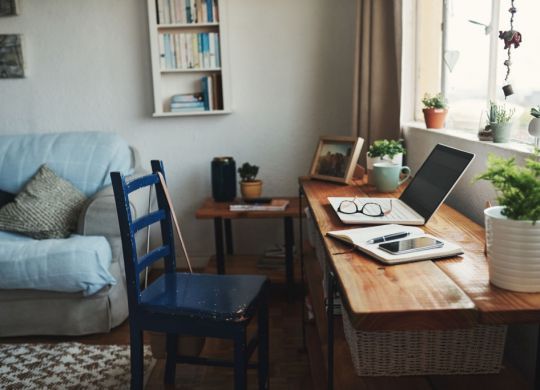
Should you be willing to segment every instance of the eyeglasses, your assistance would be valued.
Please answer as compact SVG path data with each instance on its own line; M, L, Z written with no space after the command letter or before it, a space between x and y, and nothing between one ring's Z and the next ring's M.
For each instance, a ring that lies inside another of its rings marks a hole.
M360 206L356 202L356 197L352 200L345 200L341 202L337 210L339 212L345 214L353 214L360 213L367 216L372 217L382 217L387 215L392 212L392 199L389 200L389 209L384 211L380 204L372 202L367 202Z

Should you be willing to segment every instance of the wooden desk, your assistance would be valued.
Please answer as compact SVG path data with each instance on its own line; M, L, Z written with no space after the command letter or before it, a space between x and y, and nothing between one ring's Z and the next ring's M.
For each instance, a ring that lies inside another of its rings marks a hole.
M233 244L231 219L260 219L283 218L284 222L285 238L284 236L285 250L286 281L289 294L292 294L294 287L294 256L293 251L294 241L293 218L298 217L300 212L299 201L298 197L279 197L279 199L285 199L289 200L289 204L284 211L244 211L238 212L229 210L230 202L216 202L211 198L205 199L203 203L196 212L196 218L201 219L214 219L214 225L217 271L220 275L225 273L225 255L223 235L223 224L225 228L225 239L227 254L232 255L234 251Z
M328 231L357 227L342 224L327 200L328 196L399 196L399 193L389 194L377 194L372 186L342 186L320 181L300 180L301 187L324 242L328 256L328 296L333 298L334 280L338 283L343 303L350 315L354 327L363 330L410 330L467 328L477 323L490 324L540 323L540 294L516 293L500 289L489 284L488 270L484 250L484 229L448 206L444 204L423 228L426 232L458 243L464 250L464 256L433 262L428 261L392 266L386 266L371 259L356 251L351 253L338 254L348 247L338 241L325 236ZM333 305L329 303L327 312L328 328L328 380L331 388L333 376Z

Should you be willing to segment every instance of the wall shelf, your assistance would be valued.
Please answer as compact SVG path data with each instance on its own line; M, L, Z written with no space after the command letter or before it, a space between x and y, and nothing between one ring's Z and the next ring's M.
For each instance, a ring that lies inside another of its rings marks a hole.
M225 0L197 0L193 2L181 0L174 2L147 0L153 87L154 107L153 117L167 117L221 115L231 113L230 82L227 38ZM199 6L199 8L173 9L178 4ZM189 111L190 107L197 106L204 103L205 111ZM171 105L186 109L181 112L171 112Z

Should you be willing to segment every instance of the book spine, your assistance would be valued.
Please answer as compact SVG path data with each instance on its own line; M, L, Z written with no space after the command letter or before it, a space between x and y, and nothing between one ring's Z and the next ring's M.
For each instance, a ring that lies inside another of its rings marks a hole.
M185 0L179 0L180 19L180 23L186 23L186 9Z
M191 50L191 55L193 66L193 68L199 69L200 67L198 52L198 41L197 34L193 33L192 32L190 36L191 42L190 46Z
M205 77L204 76L201 80L202 91L203 95L204 103L204 108L205 110L209 110L209 99L207 82L207 78Z
M185 0L186 8L186 23L192 23L191 6L191 0Z
M200 33L198 34L197 35L197 44L198 52L197 54L200 68L204 68L203 55L202 35L201 33Z
M210 22L214 22L213 13L213 4L214 4L213 0L205 0L207 13L207 21Z
M156 6L157 10L156 14L157 18L157 24L163 24L164 22L164 5L163 1L165 0L156 0Z
M215 23L220 21L219 12L219 8L217 2L217 0L213 0L213 14Z
M210 111L214 109L213 101L214 97L214 93L212 84L212 80L210 76L206 76L207 81L208 95L208 106Z
M221 63L220 46L219 33L215 33L214 37L215 43L215 55L216 67L221 67Z
M159 34L158 38L159 52L160 61L159 62L160 70L162 70L166 68L165 48L164 38L164 34Z
M165 69L170 69L170 53L169 38L169 34L165 33L166 34L163 34L164 45L165 61Z
M171 16L170 22L171 24L176 23L176 13L175 0L169 0L170 10L170 18Z
M210 33L208 34L209 48L209 52L208 50L209 58L209 65L212 69L217 67L216 62L215 40L214 35L216 35L216 33Z
M202 102L194 101L196 102L172 102L170 106L172 107L170 108L183 108L204 107L204 103Z
M195 94L183 94L173 95L171 98L171 103L192 103L197 102L204 105L203 101L203 97L202 94L198 93L193 93Z
M208 33L203 33L203 59L205 68L210 68L209 48L209 44Z

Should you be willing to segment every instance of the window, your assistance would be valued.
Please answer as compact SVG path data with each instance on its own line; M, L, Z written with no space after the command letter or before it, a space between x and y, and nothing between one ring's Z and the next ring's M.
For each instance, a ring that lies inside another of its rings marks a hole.
M417 51L417 119L421 118L421 106L420 99L424 92L434 93L443 90L448 99L450 107L447 126L451 128L467 129L475 132L485 125L487 107L490 100L495 100L515 109L514 122L514 138L528 142L532 141L527 131L527 126L531 118L529 114L531 107L540 105L540 57L537 52L540 42L540 25L536 19L540 12L540 0L515 0L516 13L514 20L514 29L522 33L523 41L518 49L512 48L512 66L509 80L515 93L505 100L502 90L506 73L504 64L507 54L502 40L498 38L499 32L510 29L509 20L511 15L508 11L511 5L511 0L417 0Z

